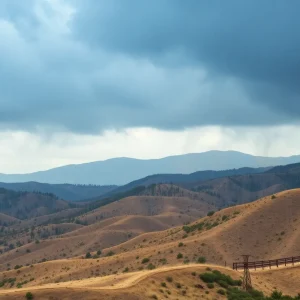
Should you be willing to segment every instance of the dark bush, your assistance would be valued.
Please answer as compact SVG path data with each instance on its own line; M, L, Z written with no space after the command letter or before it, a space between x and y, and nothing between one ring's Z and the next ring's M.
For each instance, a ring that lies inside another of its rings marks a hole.
M205 263L206 262L206 258L202 256L198 258L197 262L200 263Z
M27 292L25 296L25 297L27 300L31 300L35 298L34 297L32 293L31 292Z
M218 289L217 293L223 295L227 294L226 293L223 289Z
M152 270L156 268L155 267L151 262L150 264L148 264L147 268L148 270Z
M107 256L113 256L115 253L113 251L109 251L106 255Z
M142 264L148 263L150 260L149 258L145 258L142 260Z
M213 289L214 288L214 284L212 283L207 283L207 287L210 289Z

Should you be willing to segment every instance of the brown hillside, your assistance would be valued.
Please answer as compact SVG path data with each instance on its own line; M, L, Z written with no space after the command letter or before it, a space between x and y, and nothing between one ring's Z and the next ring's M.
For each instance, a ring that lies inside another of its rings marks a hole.
M92 297L100 296L113 297L121 296L125 299L132 287L126 285L122 291L111 291L113 286L100 291L93 290L101 285L102 280L111 285L118 285L118 278L128 278L128 282L136 282L133 272L140 271L148 278L148 269L155 268L158 273L165 268L192 268L200 257L205 257L208 263L222 265L226 263L229 268L232 262L240 259L240 254L249 253L256 260L278 258L286 256L298 255L300 251L300 223L300 189L278 193L274 196L266 197L252 203L224 209L183 227L175 227L162 231L146 232L151 224L153 230L161 230L162 218L169 214L164 214L153 216L119 216L111 218L86 226L81 226L74 230L62 235L58 238L43 240L39 244L30 243L0 255L0 260L2 271L0 278L16 278L16 282L24 282L24 278L34 278L30 281L26 280L22 287L34 290L35 285L39 290L35 292L41 297L55 295L56 287L59 294L67 291L66 299L79 296L83 290ZM269 294L276 285L286 293L293 294L297 292L283 275L276 275L274 270L269 270L253 272L253 280L257 287ZM157 293L157 286L149 289L149 280L144 290L136 290L136 299L144 299L146 290ZM298 268L288 268L284 271L285 276L289 275L296 283L299 273ZM93 256L99 248L103 253L94 259L87 259L83 258L87 251L91 251ZM186 282L191 299L196 299L190 282ZM20 264L29 266L17 270L3 271ZM7 295L21 295L19 290L12 294L6 283ZM61 258L58 260L35 264L45 258L51 260ZM181 296L174 290L170 290L179 300ZM230 270L235 277L241 274ZM108 278L115 278L116 282L111 282ZM78 258L62 259L64 257L74 257ZM40 287L44 284L51 284L48 286ZM201 264L194 267L200 269ZM121 275L125 271L130 273Z
M239 260L241 255L250 251L253 259L270 259L280 257L296 255L300 252L300 189L278 193L275 199L271 196L252 203L225 209L216 213L211 217L206 217L186 227L187 232L180 228L138 237L119 246L113 247L116 253L121 252L121 247L126 248L129 252L142 246L142 249L137 251L142 252L141 257L152 255L158 260L168 256L168 262L173 264L177 262L176 255L169 255L170 251L174 250L174 253L181 252L190 262L199 256L205 256L209 262L224 265L225 263L230 264L235 260ZM160 251L160 255L155 254L155 245L159 245ZM177 248L181 241L185 246Z
M194 221L200 217L206 215L208 210L212 210L212 206L200 200L192 199L185 197L165 197L141 196L126 198L108 205L86 214L77 219L78 223L91 224L88 226L83 226L79 224L65 224L31 227L37 223L35 219L42 220L49 219L51 215L44 216L31 220L24 221L16 227L25 229L23 233L10 234L6 239L6 245L14 244L14 246L21 245L17 250L14 249L3 254L0 258L0 263L8 263L12 266L36 263L44 259L50 260L59 259L63 257L70 257L79 256L89 251L96 251L111 247L127 241L143 233L161 231L176 226L185 224ZM36 244L35 240L40 240L40 244ZM7 246L2 249L7 251ZM8 266L2 266L3 270ZM56 214L61 214L66 210Z
M138 300L145 299L193 299L223 299L225 297L216 292L221 288L217 285L211 289L199 278L199 275L207 272L207 268L217 270L237 280L241 278L242 273L222 267L211 265L186 265L182 266L164 267L150 271L143 271L99 277L93 277L82 280L72 280L65 282L59 282L33 286L31 281L26 288L17 289L15 288L0 290L0 299L14 300L19 299L24 299L24 295L29 291L32 292L36 299L70 299L74 300L79 299L91 300L98 299L107 299L111 300L119 299L130 300L134 299ZM299 292L300 280L300 267L289 268L266 271L258 271L251 275L254 287L262 291L268 295L273 291L275 286L280 291L293 296ZM59 269L52 266L48 263L43 263L39 269L31 269L32 276L37 276L46 269L48 276L53 276L54 272L59 272ZM59 273L64 273L67 269L62 265ZM72 262L76 265L76 261ZM171 282L168 278L172 278Z
M20 221L20 220L14 217L1 213L0 214L0 226L8 226L14 224L19 221Z
M105 219L118 216L136 215L151 216L163 214L174 214L190 216L190 220L196 219L205 216L207 212L215 208L212 204L215 200L212 196L200 193L196 193L182 189L177 193L172 194L168 188L158 193L160 195L148 195L134 196L122 199L83 215L77 219L90 224ZM162 187L165 188L166 184ZM168 196L164 195L168 193Z
M264 173L260 174L253 174L219 178L203 182L186 184L185 186L197 192L202 192L216 197L215 205L221 208L233 205L248 203L261 198L267 196L289 189L289 187L299 187L300 185L298 173L294 174L287 173L283 174L271 173Z
M158 267L167 264L173 265L191 262L195 262L200 256L204 256L211 263L231 265L232 261L239 260L241 254L251 252L253 259L266 259L299 254L299 238L298 223L300 219L299 190L292 190L277 195L274 199L267 197L253 203L225 209L191 224L183 230L180 226L165 231L140 234L143 230L142 224L148 224L145 220L138 219L134 224L135 217L122 218L118 217L110 219L70 232L57 239L41 241L38 245L33 243L19 248L19 253L14 250L0 256L0 263L10 262L11 266L35 262L47 257L51 259L57 259L64 254L68 257L79 255L83 255L88 251L94 251L101 249L103 253L97 265L101 267L101 274L110 274L114 272L119 272L124 268L129 267L130 272L146 266L140 263L143 258L152 257L149 261ZM79 271L72 274L77 278L82 278L83 274ZM114 252L114 256L102 258L110 251ZM26 247L31 247L31 253L25 254ZM139 233L134 230L137 225L141 225ZM177 259L177 253L183 253L183 258ZM84 265L90 260L81 260ZM89 276L90 267L88 272L83 276ZM158 221L152 217L153 221ZM135 225L130 227L130 223Z

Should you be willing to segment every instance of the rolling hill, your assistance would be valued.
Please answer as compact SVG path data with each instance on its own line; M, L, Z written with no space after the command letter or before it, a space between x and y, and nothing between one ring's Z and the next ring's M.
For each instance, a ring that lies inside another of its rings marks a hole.
M23 219L34 218L40 216L46 215L74 207L74 205L66 201L58 199L55 195L51 194L34 193L26 192L17 192L0 188L0 212L6 215L19 219Z
M102 196L105 197L113 195L119 193L125 192L137 187L142 186L147 187L154 184L163 184L161 183L176 184L186 186L193 185L193 183L198 182L204 181L230 176L254 174L259 173L263 173L271 168L267 167L265 168L245 168L235 169L216 171L208 170L204 171L200 171L189 174L158 174L145 177L134 181L122 186L118 187Z
M48 193L56 195L58 198L70 201L74 201L85 200L101 196L101 195L106 194L113 190L117 188L117 186L108 186L86 185L60 184L51 184L35 182L6 183L0 182L0 188L4 188L9 190L18 191L33 192Z
M208 211L216 208L207 202L202 200L201 194L199 194L181 189L175 196L151 196L147 195L141 196L128 197L86 213L76 218L72 224L65 223L44 225L38 226L39 221L25 220L17 224L13 228L17 233L10 235L8 230L4 231L6 244L22 245L18 252L7 251L7 247L3 247L4 254L0 258L0 265L8 261L11 265L22 264L22 265L35 263L43 259L59 259L63 257L73 257L89 251L95 251L117 245L144 233L164 230L176 226L186 224L206 215ZM50 216L40 216L44 221L46 217L50 223ZM41 240L39 244L35 244L35 240Z
M147 226L147 221L140 219L136 222L131 221L142 216L110 217L87 226L78 225L59 237L47 239L39 243L28 244L0 255L2 270L0 278L15 278L12 284L22 288L17 289L6 282L4 288L0 293L6 299L21 299L27 290L42 299L64 295L64 299L94 299L98 297L109 299L146 299L156 295L156 299L167 296L171 299L197 299L202 295L224 300L222 295L217 293L219 286L209 289L198 275L207 272L207 267L221 271L237 280L241 278L241 273L224 267L225 262L229 268L232 262L240 260L242 254L250 252L253 260L271 259L295 255L300 252L300 189L295 189L268 196L254 202L224 209L182 226L177 226L161 231L145 232L142 226ZM253 286L269 295L276 288L295 297L299 291L299 281L300 267L289 267L280 271L276 269L252 272ZM128 230L139 232L138 236L134 234L129 238L121 239L113 246L109 246L109 242L123 229ZM160 215L153 216L148 220L153 223L157 217L170 212L170 208L163 208ZM90 250L95 259L85 259L85 252ZM63 256L58 260L51 260L53 255ZM33 258L41 262L31 265ZM117 210L117 203L109 211ZM13 268L22 263L24 267ZM172 277L172 281L167 281L167 277ZM49 261L42 262L46 256ZM106 238L107 244L101 244ZM12 268L4 272L3 268ZM98 249L102 253L95 254ZM129 200L124 199L127 205ZM200 263L206 260L207 264Z
M76 165L63 166L45 171L41 171L29 174L0 174L0 182L24 182L33 181L47 183L95 184L98 185L123 185L140 178L155 174L188 174L203 170L223 170L246 167L256 168L261 167L267 167L279 165L283 165L300 162L300 156L282 157L264 157L254 156L234 151L209 151L207 152L172 156L160 159L143 160L128 158L116 158L107 160Z
M168 298L172 300L193 299L191 300L204 299L225 299L225 296L219 292L220 288L225 291L226 289L217 284L212 288L208 288L207 284L200 278L201 275L208 272L207 268L230 277L235 281L239 281L241 277L241 273L223 267L204 264L205 265L193 265L185 265L169 267L164 267L150 271L142 271L131 273L118 274L104 277L100 276L82 280L72 280L65 282L52 283L35 286L30 282L26 288L13 288L0 291L0 299L12 300L23 299L25 294L29 291L38 299L45 300L54 299L78 300L83 299L87 300L102 299L114 300L118 299L127 300L162 299ZM283 291L285 295L291 295L296 296L298 291L300 268L296 267L279 270L263 271L258 271L253 278L253 287L269 296L274 290L274 286L279 291ZM44 263L36 270L31 273L37 275L44 271L41 269L45 266L51 275L61 269L57 268L48 264ZM287 298L292 300L298 298ZM245 299L254 299L249 297ZM13 274L6 274L12 276Z

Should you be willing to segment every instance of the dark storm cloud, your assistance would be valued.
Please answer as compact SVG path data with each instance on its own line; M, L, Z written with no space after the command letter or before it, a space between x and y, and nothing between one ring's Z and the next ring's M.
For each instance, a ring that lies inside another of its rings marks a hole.
M27 2L7 0L0 3L0 128L33 130L39 128L54 130L65 129L77 132L95 132L111 128L119 129L134 126L146 126L168 129L178 129L200 125L272 125L298 122L300 113L299 89L300 71L300 20L298 16L300 5L299 1L245 1L113 0L109 1L95 0L68 1L69 5L75 5L73 18L66 22L65 7L39 0Z
M78 22L74 23L79 33L93 45L99 45L114 50L138 56L155 58L166 53L182 49L191 59L190 63L198 63L206 66L218 74L230 75L251 81L249 87L253 94L252 101L259 100L274 105L282 106L293 113L295 108L300 110L300 101L295 101L299 95L300 85L300 20L299 16L300 2L296 0L288 1L276 0L262 1L218 0L206 1L192 0L188 1L174 0L164 0L142 1L138 0L124 1L111 1L109 5L102 1L95 0L88 2L77 16ZM255 94L255 83L259 83L257 96ZM269 90L271 95L264 95ZM277 86L283 87L281 91Z

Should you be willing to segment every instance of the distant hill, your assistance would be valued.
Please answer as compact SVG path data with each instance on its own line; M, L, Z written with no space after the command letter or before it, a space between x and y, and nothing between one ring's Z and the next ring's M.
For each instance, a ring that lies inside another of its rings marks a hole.
M103 205L100 203L110 203L125 197L137 195L166 196L183 196L176 191L179 186L201 194L202 200L207 201L219 208L251 202L260 198L266 196L289 189L300 188L300 164L291 164L289 165L270 168L259 168L255 169L249 168L243 168L234 170L218 171L202 171L187 175L182 175L170 174L149 176L120 187L102 196L96 198L94 204L98 206ZM164 185L163 190L159 187Z
M0 188L0 213L14 217L18 219L24 219L36 217L49 214L68 209L74 207L71 203L58 199L55 195L51 194L34 193L26 192L17 192Z
M296 164L292 164L286 165L278 166L271 168L264 172L269 173L295 173L299 172L300 174L300 163L294 163Z
M215 205L222 208L223 207L251 202L260 198L266 196L286 190L300 188L300 164L293 164L289 165L275 167L263 173L223 177L210 180L191 183L183 183L182 186L197 192L203 192L216 197Z
M209 151L207 152L172 156L160 159L143 160L130 158L116 158L103 161L94 162L76 165L63 166L45 171L41 171L29 174L0 174L0 182L24 182L33 181L56 184L60 183L83 184L110 185L123 185L140 178L155 174L188 174L199 171L208 170L223 170L246 167L256 168L290 164L300 162L300 156L282 157L266 157L256 156L234 151Z
M34 182L14 183L4 183L0 182L0 187L11 190L18 191L34 192L49 193L53 194L62 199L66 200L75 201L88 199L100 196L114 190L118 186L108 186L86 185L59 184L51 184Z
M228 176L232 176L250 174L262 173L270 169L270 167L260 168L248 168L244 168L227 170L217 171L208 170L195 172L191 174L160 174L148 176L135 181L129 183L123 186L118 187L107 193L102 196L105 197L124 192L131 190L139 186L143 186L147 187L153 184L158 184L167 183L185 185L183 184L192 185L196 182L209 180Z

